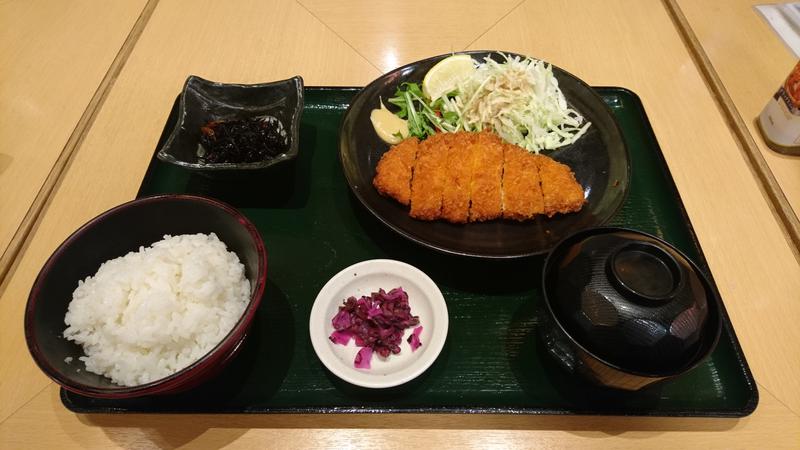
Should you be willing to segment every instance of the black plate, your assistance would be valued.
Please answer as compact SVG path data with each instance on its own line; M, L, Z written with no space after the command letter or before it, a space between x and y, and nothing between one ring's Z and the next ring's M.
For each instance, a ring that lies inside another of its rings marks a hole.
M389 147L375 134L369 118L370 112L379 105L379 97L385 99L393 96L397 86L404 81L421 82L427 71L447 54L419 61L396 69L375 80L355 96L343 119L340 136L340 157L346 179L354 194L368 210L389 227L412 241L443 252L483 258L515 258L545 253L564 237L581 229L603 224L613 216L623 203L628 187L630 175L629 154L614 116L600 96L584 82L553 65L553 72L570 106L580 112L593 125L576 143L545 154L570 166L584 190L587 203L580 212L551 218L542 217L523 223L501 220L461 225L451 224L443 221L429 222L412 219L408 214L408 208L391 199L381 196L372 185L376 164ZM497 61L504 60L500 53L488 51L465 52L481 62L486 55Z

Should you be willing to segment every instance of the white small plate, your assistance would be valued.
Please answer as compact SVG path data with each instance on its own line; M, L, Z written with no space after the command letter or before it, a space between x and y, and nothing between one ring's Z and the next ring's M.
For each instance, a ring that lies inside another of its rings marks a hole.
M446 340L449 320L447 308L443 295L436 285L425 273L410 265L394 260L379 259L360 262L341 271L328 281L318 294L312 308L309 324L311 342L318 357L333 374L352 384L369 388L388 388L408 382L423 373L437 358ZM412 315L418 316L423 329L420 336L421 346L413 353L407 339L413 328L405 330L400 353L383 358L374 352L371 362L371 369L356 369L353 360L360 349L352 339L347 346L332 343L329 338L334 330L331 321L344 301L351 296L359 297L377 292L381 287L387 292L400 286L407 292Z

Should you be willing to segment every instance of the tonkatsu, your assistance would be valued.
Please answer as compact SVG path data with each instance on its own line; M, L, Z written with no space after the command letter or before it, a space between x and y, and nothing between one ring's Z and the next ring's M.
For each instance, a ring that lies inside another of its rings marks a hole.
M419 141L415 138L408 138L393 147L381 157L376 169L376 174L373 180L373 184L381 194L391 197L404 205L409 205L411 196L411 190L412 170L415 164Z
M504 145L503 211L503 218L521 221L527 220L545 212L545 207L537 162L539 156L531 154L527 151L515 145L508 144Z
M433 136L420 143L414 168L411 186L410 216L422 220L435 220L441 217L442 199L445 183L445 175L447 164L447 154L453 136L441 133Z
M471 146L473 168L470 186L470 196L471 204L468 218L471 222L492 220L502 216L503 143L494 133L482 132L477 134L475 141ZM470 133L458 133L459 137Z
M505 143L494 133L485 131L480 133L462 132L437 134L421 142L413 138L405 140L385 153L378 163L373 183L381 194L395 199L405 205L410 205L410 216L422 220L442 219L455 223L478 222L502 218L520 221L529 220L541 214L551 217L557 213L579 212L585 202L583 189L569 167L546 156L533 154L517 146Z
M457 145L449 145L445 170L445 182L443 192L441 218L453 223L466 223L469 219L472 175L473 171L473 151L471 143L473 136L461 138Z
M538 166L544 205L544 212L548 217L552 217L555 213L567 213L580 210L584 202L584 193L582 187L577 182L573 173L568 166L545 156L537 155L536 162Z

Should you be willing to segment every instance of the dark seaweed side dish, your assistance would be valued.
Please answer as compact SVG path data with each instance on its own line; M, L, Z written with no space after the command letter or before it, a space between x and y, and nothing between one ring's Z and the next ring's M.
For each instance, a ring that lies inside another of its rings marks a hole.
M209 122L200 128L201 133L200 140L201 147L198 151L198 158L201 163L247 163L258 162L273 158L288 150L289 139L282 123L274 116L260 116L251 118Z

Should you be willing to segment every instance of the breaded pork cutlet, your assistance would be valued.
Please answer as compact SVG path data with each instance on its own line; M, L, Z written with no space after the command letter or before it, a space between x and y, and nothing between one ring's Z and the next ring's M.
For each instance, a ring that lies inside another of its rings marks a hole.
M503 218L521 221L532 219L537 215L544 213L544 203L538 168L536 161L537 156L515 145L504 144L504 164L502 185L503 193Z
M573 173L569 167L546 156L536 155L536 160L539 170L544 203L544 212L549 218L558 213L567 213L579 211L585 202L584 193L581 185L577 182Z
M411 184L411 191L410 216L422 220L435 220L441 217L442 202L449 145L453 138L452 134L440 133L426 139L419 146Z
M469 217L470 222L492 220L502 216L502 193L501 188L503 169L503 143L497 135L486 131L477 134L474 142L470 147L473 162L470 195L471 203Z
M404 205L409 205L411 197L411 185L412 173L416 158L419 142L416 138L409 138L394 146L389 150L383 154L376 168L376 174L373 180L373 184L378 191L382 194L393 198Z
M373 183L380 193L393 198L405 205L410 205L410 216L422 220L435 220L441 218L454 223L485 221L502 217L520 221L532 219L537 215L544 214L551 218L554 214L579 211L585 203L583 189L568 166L557 162L546 156L532 154L517 146L505 143L495 134L489 132L473 133L439 133L421 142L414 138L407 139L387 151L379 161Z
M453 223L465 223L469 220L470 200L470 189L473 167L471 145L475 140L475 135L467 133L455 133L451 141L445 171L445 180L442 203L442 218Z

